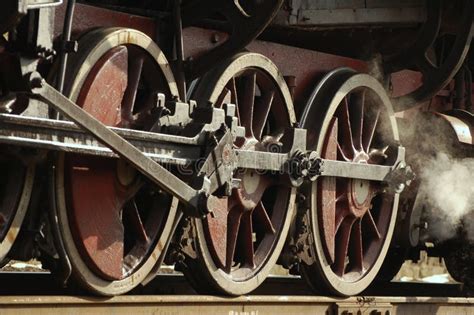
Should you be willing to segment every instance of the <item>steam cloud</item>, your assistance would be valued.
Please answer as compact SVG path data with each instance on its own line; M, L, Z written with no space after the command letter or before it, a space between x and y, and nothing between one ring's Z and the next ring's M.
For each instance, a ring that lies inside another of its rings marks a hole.
M446 240L455 236L459 227L462 225L470 242L474 243L474 158L454 159L444 153L438 153L436 157L426 162L422 167L420 177L421 182L419 192L424 198L425 204L431 213L429 220L430 228L430 234L432 234L441 241Z

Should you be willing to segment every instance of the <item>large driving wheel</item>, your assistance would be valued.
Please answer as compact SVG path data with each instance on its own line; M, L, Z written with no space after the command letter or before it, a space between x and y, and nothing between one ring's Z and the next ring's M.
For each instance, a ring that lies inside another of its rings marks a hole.
M309 214L314 242L311 248L315 263L311 265L303 265L303 275L314 288L340 295L354 295L363 291L372 281L379 270L390 244L396 218L398 203L398 194L387 193L381 183L355 179L324 177L314 182L307 192L311 197L311 205ZM316 88L306 108L300 125L308 130L308 148L315 150L325 159L371 164L389 165L395 163L397 150L388 149L398 146L398 132L390 102L382 86L377 80L366 74L358 74L349 69L339 69L328 74Z
M29 205L31 194L33 187L35 172L35 167L32 165L27 166L23 161L13 154L8 153L13 148L4 147L0 149L0 172L1 176L0 183L0 265L8 261L7 256L20 231L21 226Z
M75 278L84 288L103 295L114 295L127 292L141 282L157 262L170 233L176 210L177 200L162 191L122 160L67 154L60 154L56 163L55 185L58 222L65 249L71 262ZM106 125L146 130L155 122L154 110L157 93L163 93L169 99L177 95L177 87L168 63L163 54L153 41L143 33L134 30L114 28L97 30L87 34L79 41L80 50L68 66L68 78L65 93L87 112Z
M256 288L267 276L279 256L287 235L294 208L295 193L294 189L279 182L278 175L246 169L239 169L233 176L241 180L240 188L232 190L231 196L224 196L218 192L213 194L220 199L220 208L214 209L214 216L209 215L203 220L198 219L193 222L198 254L196 259L187 256L185 273L198 292L239 295L248 293ZM286 128L291 127L295 121L292 100L284 80L274 64L267 58L259 54L245 53L236 56L202 77L192 97L200 104L212 104L216 107L221 107L226 103L236 104L240 124L246 128L245 139L234 143L235 147L248 150L258 150L279 149L281 138Z

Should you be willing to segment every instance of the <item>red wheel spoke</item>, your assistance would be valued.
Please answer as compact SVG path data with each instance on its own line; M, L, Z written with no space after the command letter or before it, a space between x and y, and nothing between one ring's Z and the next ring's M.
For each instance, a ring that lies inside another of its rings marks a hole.
M365 108L364 109L365 103L365 90L364 90L354 95L352 105L349 109L350 113L351 120L351 124L353 135L353 139L354 145L357 150L362 151L363 149L362 139L364 119L364 115L363 115Z
M364 129L362 137L363 141L363 147L365 151L365 152L369 152L375 133L379 120L381 112L381 111L379 108L373 117L368 117L366 116L364 125L363 127Z
M372 234L372 235L378 239L381 239L381 234L378 229L377 225L374 219L370 210L369 209L363 219L363 220L368 229Z
M246 137L254 137L253 130L253 123L254 103L255 99L256 77L256 73L252 72L251 74L241 77L239 83L239 91L238 98L239 110L241 117L241 123L246 129Z
M124 207L126 203L132 199L138 192L143 186L143 181L137 179L134 183L124 188L120 189L117 193L117 199L122 205L122 207Z
M256 226L261 226L261 227L265 233L269 233L274 234L276 233L275 229L268 214L268 213L263 204L264 203L260 201L256 207L253 211L253 213L255 217L259 224Z
M268 117L273 102L275 91L270 91L265 93L259 98L255 107L254 119L253 124L253 128L255 137L259 140L261 140L262 135L264 127Z
M334 226L334 234L337 234L338 231L341 227L342 222L343 222L350 213L348 207L349 206L345 203L340 203L336 205L335 221Z
M147 235L146 231L141 219L136 203L132 201L126 204L123 210L124 210L124 214L128 219L130 223L135 236L142 242L145 243L149 243L149 239Z
M229 88L231 92L231 103L233 103L236 107L236 117L238 118L240 125L241 123L241 121L239 109L239 105L238 98L237 89L235 77L233 77L229 83Z
M350 240L351 230L355 219L347 217L341 225L341 227L336 236L335 255L335 261L333 269L335 273L339 275L339 276L343 276L346 264L346 259Z
M122 117L126 122L130 122L132 118L135 103L138 89L143 67L144 61L144 55L135 56L129 52L128 54L129 58L128 83L122 102L122 108L121 113Z
M338 151L341 156L341 158L348 162L349 162L352 160L346 156L344 152L339 143L337 143L337 147Z
M242 257L242 261L244 265L254 269L255 264L254 263L254 243L253 245L254 236L252 222L252 212L248 211L242 215L241 219L241 223L239 235L240 242L239 243L239 248L241 252Z
M233 264L235 251L238 237L240 224L242 215L242 211L236 206L229 211L227 219L227 241L226 254L225 271L230 273Z
M361 220L359 219L352 225L351 237L351 241L349 254L351 267L359 271L363 271L363 248L362 237Z
M349 106L347 96L343 101L341 106L337 109L336 113L338 118L339 134L340 135L339 140L345 156L349 158L353 158L355 151L353 140L352 130L351 123L349 115Z
M347 194L345 193L343 193L339 195L336 198L336 203L343 202L343 201L347 201Z

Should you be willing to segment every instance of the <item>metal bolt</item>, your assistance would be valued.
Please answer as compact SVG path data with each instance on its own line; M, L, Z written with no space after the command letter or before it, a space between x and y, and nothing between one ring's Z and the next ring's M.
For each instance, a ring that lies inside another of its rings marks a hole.
M211 38L211 42L214 44L218 43L220 40L220 38L218 34L216 33L214 33Z

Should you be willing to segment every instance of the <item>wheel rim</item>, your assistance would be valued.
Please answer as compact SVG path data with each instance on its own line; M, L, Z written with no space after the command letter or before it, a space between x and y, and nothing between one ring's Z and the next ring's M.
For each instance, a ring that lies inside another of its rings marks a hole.
M288 229L289 219L292 215L294 200L294 189L279 185L277 176L249 170L237 170L234 176L241 180L241 188L233 190L231 195L227 197L220 195L220 206L214 212L214 217L209 216L201 223L197 220L198 241L206 268L221 291L232 294L243 294L252 290L263 280L277 258ZM199 101L206 100L217 107L221 107L226 103L236 104L238 120L241 125L246 127L245 139L234 142L234 147L250 150L280 150L279 142L286 127L290 127L294 121L291 99L287 89L273 64L263 56L255 54L243 54L235 57L232 61L204 77L193 96Z
M56 180L59 214L61 220L66 249L82 281L85 285L101 294L117 294L125 292L137 285L157 261L170 232L169 226L175 213L177 201L159 190L125 162L103 158L66 154L59 157ZM78 74L69 85L69 93L79 106L106 125L148 130L154 122L153 111L157 91L169 97L177 95L175 86L167 83L171 74L164 58L156 45L142 33L126 29L110 29L89 33L82 41L83 55L78 57L71 67Z
M393 195L386 193L380 183L359 180L327 177L320 179L312 185L312 209L311 213L318 269L322 279L313 276L313 282L323 281L315 286L326 286L337 294L350 295L359 293L367 287L376 275L385 256L393 231L398 204L398 194ZM387 148L398 142L398 132L393 117L393 112L384 90L376 80L365 74L356 74L346 69L342 69L329 74L316 90L320 96L313 95L312 102L321 102L327 104L327 108L319 108L320 114L325 113L324 119L311 125L308 113L303 115L302 126L308 128L309 144L319 152L323 158L342 161L369 164L390 164L396 160L396 153Z
M33 166L25 166L19 159L8 154L0 156L0 174L2 174L2 180L0 183L0 262L5 259L15 240L18 234L29 204L31 193L33 186L35 170Z

